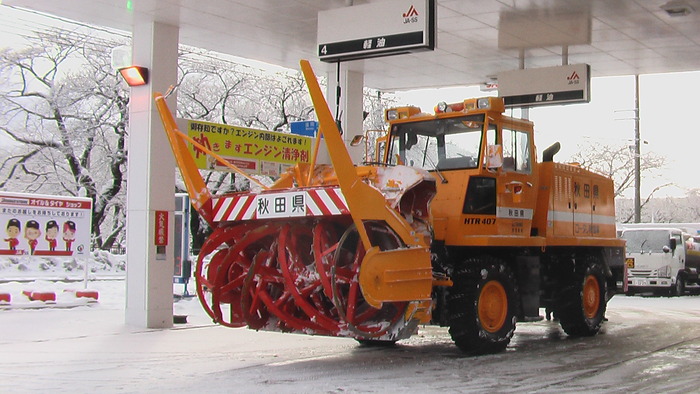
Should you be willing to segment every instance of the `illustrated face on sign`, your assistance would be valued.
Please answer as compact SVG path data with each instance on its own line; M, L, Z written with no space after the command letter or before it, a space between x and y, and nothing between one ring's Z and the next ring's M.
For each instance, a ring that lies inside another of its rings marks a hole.
M58 229L58 224L54 221L52 220L47 223L46 228L46 238L49 239L55 239L57 236L59 228Z
M76 228L75 223L71 221L68 221L64 223L63 228L63 239L66 240L74 240L75 238L75 234Z
M26 223L25 230L25 238L29 240L34 240L38 239L41 235L41 231L39 228L39 223L33 220L31 220Z
M16 238L19 236L20 232L20 222L16 219L11 219L8 223L7 227L6 228L6 232L9 238Z

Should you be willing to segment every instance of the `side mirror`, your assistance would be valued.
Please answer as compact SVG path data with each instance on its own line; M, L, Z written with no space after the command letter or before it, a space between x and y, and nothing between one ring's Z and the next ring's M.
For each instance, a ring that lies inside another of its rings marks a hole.
M350 144L350 146L357 146L364 141L364 136L362 135L355 135L351 141Z
M664 245L662 248L662 249L664 253L668 253L672 250L668 247L670 246Z
M671 238L670 241L670 248L673 250L675 250L677 246L677 240L675 238Z

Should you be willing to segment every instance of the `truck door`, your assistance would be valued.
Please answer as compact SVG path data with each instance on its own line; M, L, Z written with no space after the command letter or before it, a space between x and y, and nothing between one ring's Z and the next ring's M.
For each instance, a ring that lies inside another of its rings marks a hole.
M497 187L498 193L497 221L500 234L509 235L530 236L530 234L537 191L533 174L531 135L529 132L517 130L504 126L501 133L502 137L503 161Z
M676 277L679 270L685 269L686 257L686 246L683 240L682 234L675 231L671 233L670 238L671 239L670 244L672 257L671 276Z

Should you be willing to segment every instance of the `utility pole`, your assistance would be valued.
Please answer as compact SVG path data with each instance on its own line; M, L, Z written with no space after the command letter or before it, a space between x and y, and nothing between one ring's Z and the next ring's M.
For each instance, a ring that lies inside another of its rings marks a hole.
M635 100L634 109L628 110L617 110L613 112L634 111L634 118L615 119L618 120L634 120L634 130L635 134L634 139L634 145L629 147L634 151L634 223L641 223L641 149L640 116L640 101L639 74L635 74Z
M640 141L640 126L639 83L639 74L635 74L635 115L634 119L635 123L634 154L634 175L635 185L634 210L635 208L634 217L634 223L641 223L641 198L640 194L641 182L640 166L641 162Z

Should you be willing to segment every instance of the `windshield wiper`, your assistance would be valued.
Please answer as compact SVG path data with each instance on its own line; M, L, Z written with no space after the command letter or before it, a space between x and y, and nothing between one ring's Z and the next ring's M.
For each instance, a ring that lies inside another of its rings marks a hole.
M422 167L425 168L425 163L427 159L428 162L434 169L443 184L449 183L448 182L446 178L445 178L437 167L437 165L429 158L428 154L429 138L426 138L426 145L423 152L424 153Z
M437 167L437 166L427 155L423 158L426 159L427 159L429 163L434 169L443 184L449 183L448 182L446 178L445 178Z

